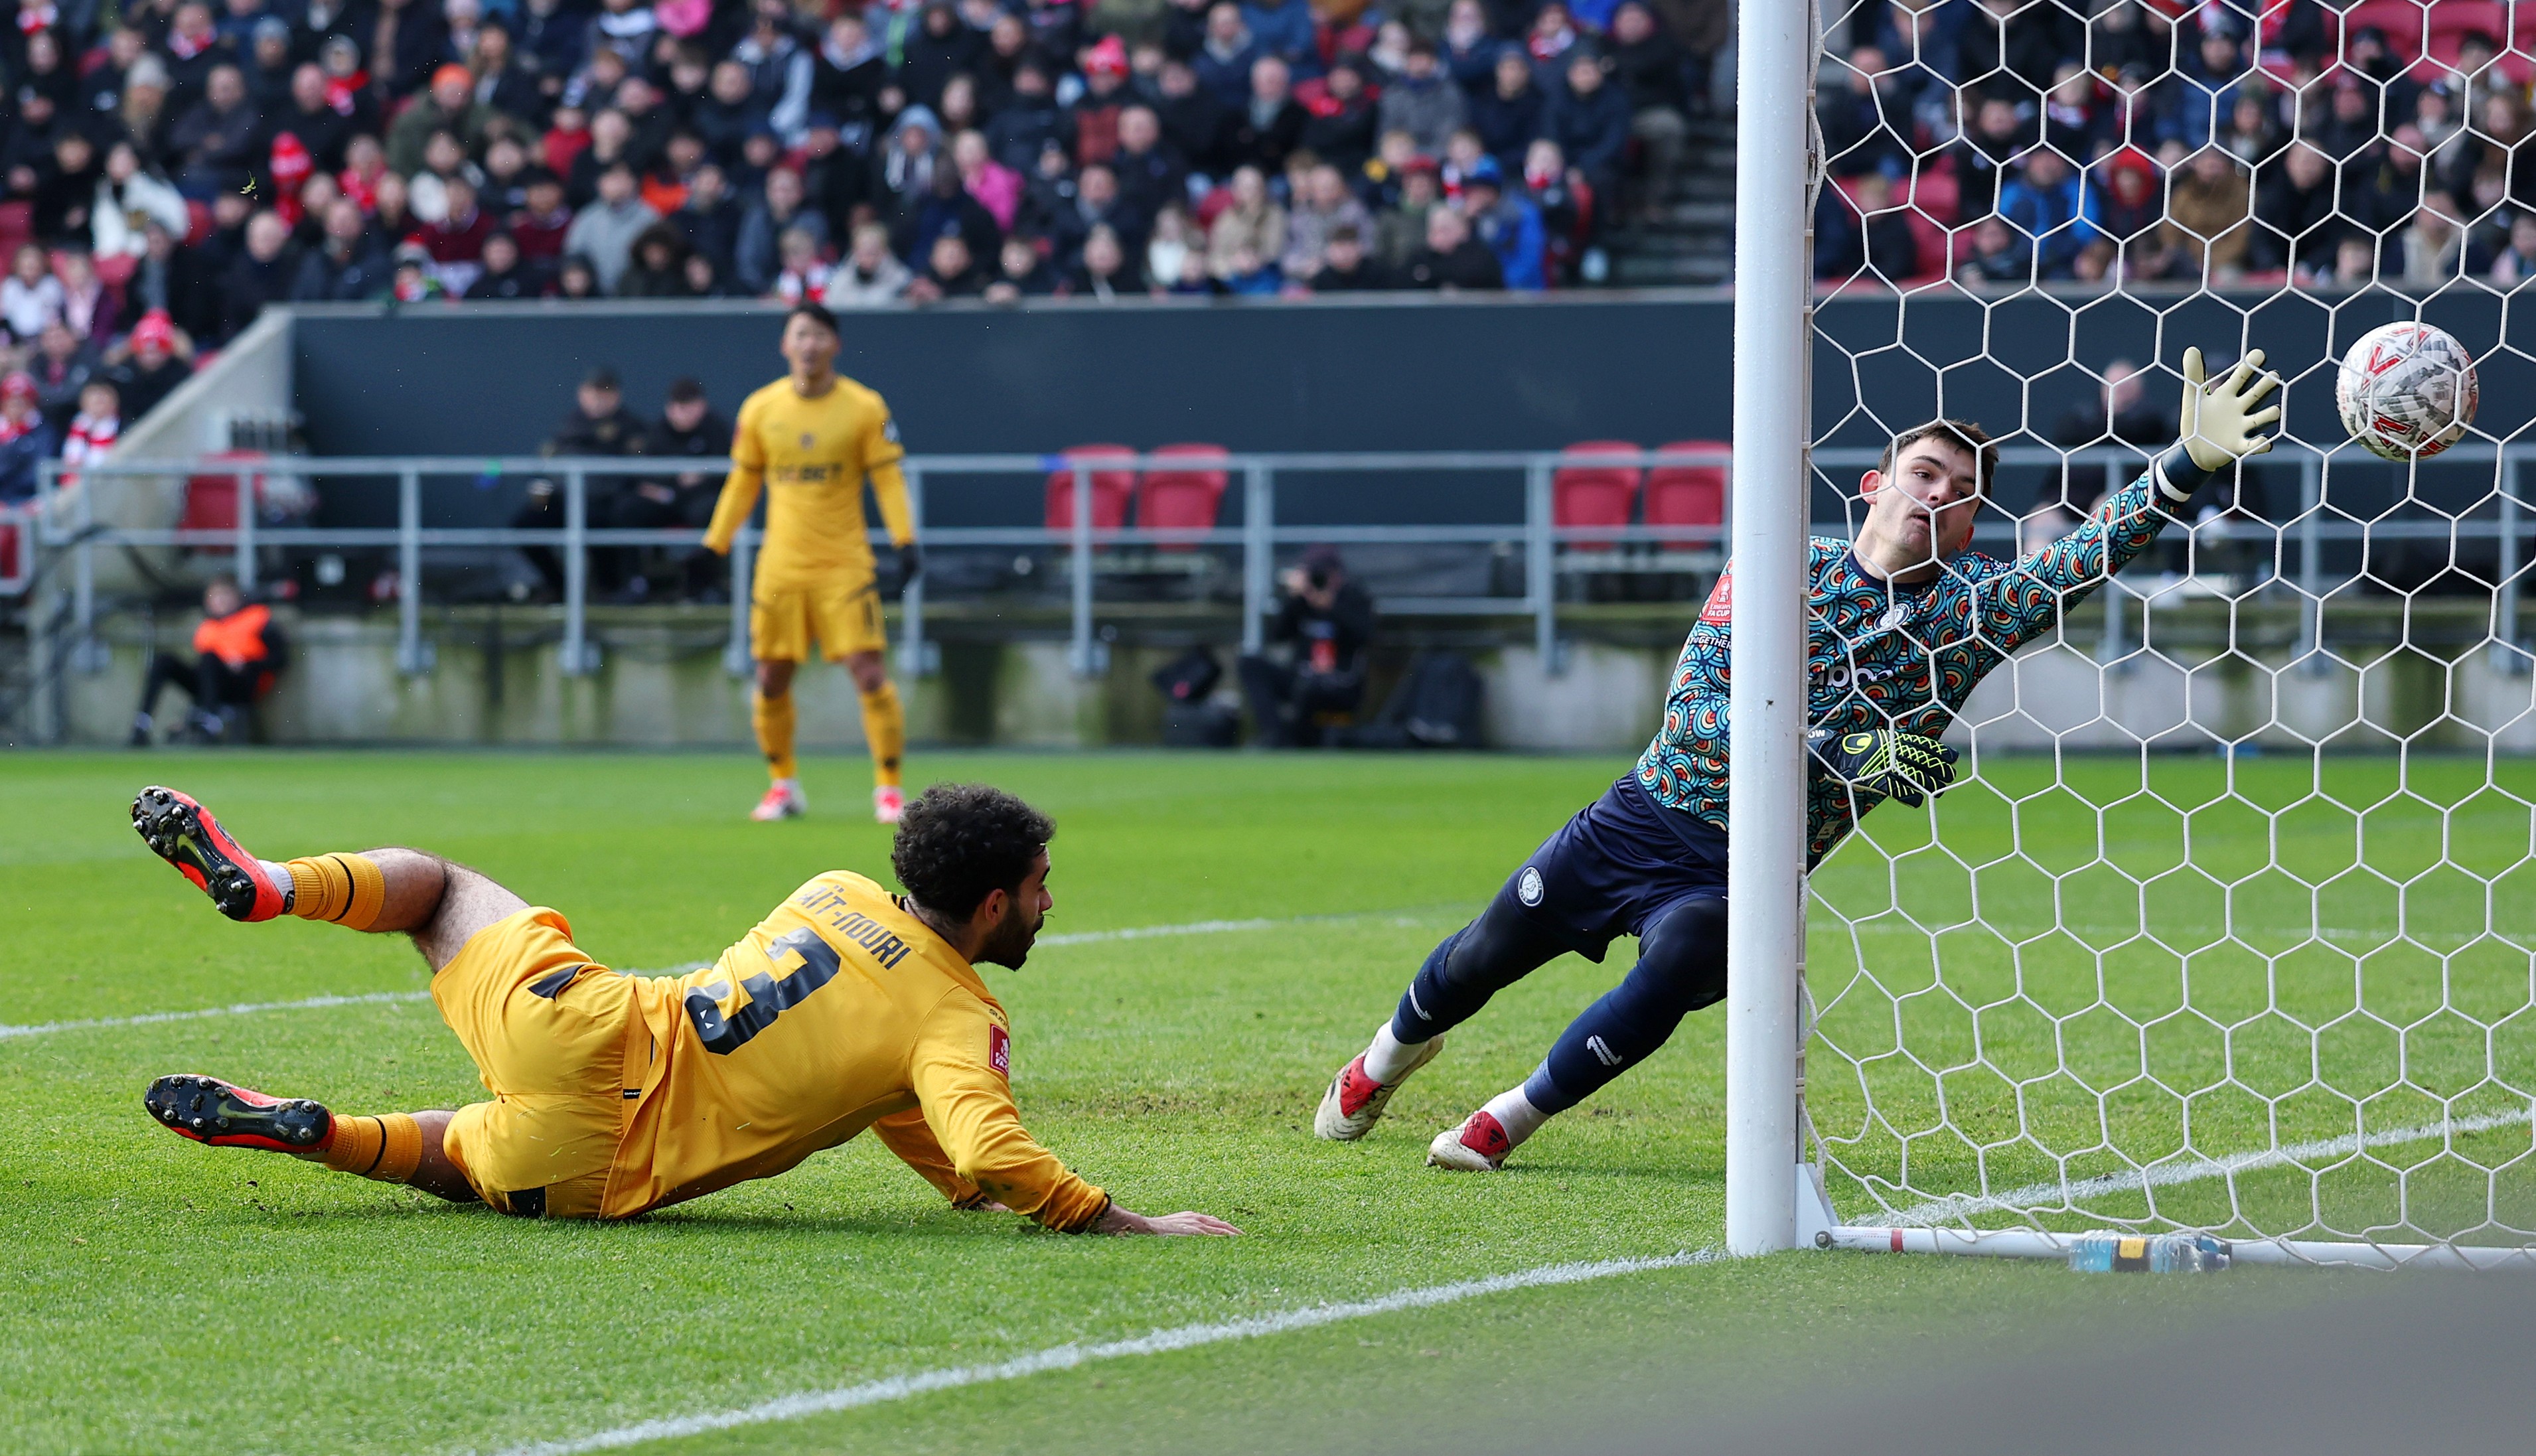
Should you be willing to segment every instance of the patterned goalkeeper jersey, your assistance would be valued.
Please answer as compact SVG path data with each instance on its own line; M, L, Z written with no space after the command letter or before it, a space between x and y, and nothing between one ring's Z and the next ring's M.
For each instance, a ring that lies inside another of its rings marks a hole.
M1933 581L1917 585L1892 584L1866 571L1846 540L1819 537L1809 540L1808 728L1837 733L1886 728L1934 737L1942 734L1980 680L2022 646L2055 626L2066 611L2146 547L2207 475L2175 448L2125 487L2107 496L2083 523L2048 546L2013 562L1971 551L1952 558ZM1728 827L1732 562L1686 639L1670 690L1664 722L1637 764L1637 780L1661 804L1686 811L1722 830ZM1817 757L1809 766L1807 865L1816 865L1882 797L1840 781Z

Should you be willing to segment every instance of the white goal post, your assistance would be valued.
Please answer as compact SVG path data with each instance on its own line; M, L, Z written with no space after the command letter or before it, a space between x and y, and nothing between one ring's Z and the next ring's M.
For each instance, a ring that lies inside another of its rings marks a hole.
M2241 1262L2536 1269L2536 678L2518 611L2536 450L2536 0L2449 8L2419 0L2315 7L2323 38L2269 0L1739 0L1726 1243L1739 1256L1801 1247L2061 1257L2084 1233L2212 1234ZM1807 536L1856 533L1859 476L1893 433L1941 415L1977 418L2004 447L1974 548L2003 558L2054 538L2171 439L2187 346L2223 367L2257 347L2287 382L2277 448L2201 489L2149 548L1976 687L1946 739L1962 753L1957 787L1919 809L1884 802L1809 876L1805 872L1807 673ZM2375 326L2410 319L2455 334L2483 371L2482 413L2444 455L2388 464L2347 439L2332 401L2341 352ZM2462 12L2500 28L2482 68ZM2023 187L1993 222L1991 192Z

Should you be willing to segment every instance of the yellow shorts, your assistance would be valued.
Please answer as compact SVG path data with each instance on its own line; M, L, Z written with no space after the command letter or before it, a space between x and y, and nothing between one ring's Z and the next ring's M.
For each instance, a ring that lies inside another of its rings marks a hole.
M637 1007L633 980L597 965L572 944L570 926L555 910L525 909L478 931L433 979L431 989L437 1008L478 1066L483 1084L496 1100L461 1108L447 1128L443 1147L486 1203L499 1212L551 1217L597 1217L624 1126L652 1056L651 1034Z
M875 580L867 575L840 577L839 583L797 586L760 583L753 588L750 615L751 651L756 660L806 662L813 639L831 663L840 662L856 653L883 651L886 645L881 602Z

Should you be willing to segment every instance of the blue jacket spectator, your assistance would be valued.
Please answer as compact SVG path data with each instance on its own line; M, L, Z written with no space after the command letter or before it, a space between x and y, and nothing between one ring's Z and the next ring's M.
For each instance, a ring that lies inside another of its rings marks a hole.
M1600 58L1580 47L1570 53L1565 72L1566 90L1548 109L1545 134L1558 143L1570 165L1583 173L1601 197L1616 197L1622 155L1631 135L1632 113L1626 96L1616 87L1608 85Z
M1925 72L1923 83L1933 80L1946 89L1960 84L1959 39L1965 18L1965 7L1945 4L1914 4L1899 0L1889 0L1877 8L1870 43L1896 66L1915 66Z
M1483 158L1463 179L1464 197L1475 236L1496 255L1506 289L1539 291L1547 287L1545 261L1546 235L1539 209L1525 197L1504 191L1502 171L1493 158Z
M1265 50L1243 21L1241 8L1232 0L1219 0L1208 12L1205 41L1190 63L1202 87L1214 95L1227 109L1239 110L1248 104L1252 67Z
M15 503L32 497L37 489L37 464L57 454L54 432L38 410L38 389L32 375L14 370L0 380L0 503Z
M1876 170L1896 179L1909 173L1914 155L1905 135L1912 125L1907 95L1900 88L1902 73L1894 70L1885 54L1870 45L1852 49L1844 74L1827 80L1818 107L1826 163L1833 172L1845 178Z
M569 77L585 59L589 11L566 0L525 0L510 19L514 33L514 51L544 77ZM777 32L790 34L779 13ZM771 0L761 0L757 10L764 12ZM365 52L370 36L362 35Z
M1530 60L1522 46L1507 44L1500 48L1490 87L1471 95L1466 108L1467 122L1479 135L1484 148L1502 170L1520 170L1529 143L1542 134L1547 99L1534 82Z
M1420 154L1440 158L1452 132L1464 125L1467 113L1467 98L1463 89L1442 70L1432 43L1414 37L1407 51L1403 71L1387 84L1379 102L1380 131L1406 131L1414 140Z
M1238 7L1240 16L1254 42L1267 53L1276 54L1296 68L1300 76L1316 75L1320 71L1313 17L1305 0L1247 0Z
M2070 278L2075 257L2097 234L2085 218L2080 178L2058 154L2039 149L2028 154L2020 170L2006 181L1999 194L1998 213L2034 246L2041 279Z
M2237 90L2248 72L2243 49L2235 35L2221 25L2206 24L2198 47L2179 57L2175 75L2167 84L2170 95L2158 142L2178 141L2188 154L2212 143L2223 130L2235 105Z

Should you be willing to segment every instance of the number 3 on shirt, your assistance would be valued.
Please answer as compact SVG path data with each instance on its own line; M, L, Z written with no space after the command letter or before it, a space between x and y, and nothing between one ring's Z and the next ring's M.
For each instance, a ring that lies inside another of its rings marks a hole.
M798 1004L833 979L840 967L840 954L806 926L775 939L767 948L770 961L780 966L786 951L799 954L801 966L780 981L768 973L744 978L741 983L750 1001L726 1018L719 1003L730 988L722 981L689 990L684 999L685 1009L705 1048L718 1056L731 1053L771 1026L783 1012Z

